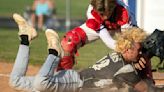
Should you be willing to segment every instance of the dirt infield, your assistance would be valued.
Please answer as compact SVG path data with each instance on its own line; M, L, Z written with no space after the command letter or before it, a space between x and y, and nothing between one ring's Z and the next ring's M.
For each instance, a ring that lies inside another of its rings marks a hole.
M12 69L13 65L14 64L8 63L0 62L0 92L19 92L9 87L8 83L9 75ZM163 84L164 86L164 73L154 73L154 78L158 79L160 80L156 80L157 84L159 85ZM27 75L34 75L38 72L39 68L38 66L29 66L28 68Z
M13 65L14 64L8 63L0 62L0 92L19 92L9 87L8 82L9 76L8 76L10 73L12 69ZM34 75L38 72L39 68L40 67L33 66L29 66L28 70L27 75Z

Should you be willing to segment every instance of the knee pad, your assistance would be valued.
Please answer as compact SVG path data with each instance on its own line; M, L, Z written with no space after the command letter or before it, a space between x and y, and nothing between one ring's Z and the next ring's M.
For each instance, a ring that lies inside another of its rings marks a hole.
M86 38L86 33L80 28L78 27L74 29L66 33L66 34L62 40L61 43L62 46L65 51L72 53L77 51L77 46L79 45L83 46L85 44Z
M58 70L65 69L72 69L73 66L75 62L75 60L74 56L77 51L78 47L79 46L83 46L85 44L86 38L86 33L80 28L78 27L74 29L66 33L66 34L62 40L61 42L62 48L63 48L65 52L65 56L61 59L59 66L60 69Z
M58 66L58 70L65 70L72 69L74 64L75 64L75 60L74 56L64 56L63 59L62 57Z

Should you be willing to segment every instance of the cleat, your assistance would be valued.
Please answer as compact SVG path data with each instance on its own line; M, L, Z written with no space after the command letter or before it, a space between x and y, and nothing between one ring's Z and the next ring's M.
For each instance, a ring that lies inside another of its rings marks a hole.
M18 25L19 29L18 35L20 36L21 35L28 35L28 38L29 42L33 39L37 37L37 33L35 29L27 23L27 21L20 15L16 13L14 13L13 16L13 18Z
M53 49L57 50L58 54L58 56L63 57L64 56L64 52L62 47L60 43L60 40L58 35L55 31L51 29L47 29L45 33L47 40L48 45L48 49Z

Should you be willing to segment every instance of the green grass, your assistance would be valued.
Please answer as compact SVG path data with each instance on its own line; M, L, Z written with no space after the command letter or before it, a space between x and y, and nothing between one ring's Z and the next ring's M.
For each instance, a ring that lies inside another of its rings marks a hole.
M23 13L24 10L27 5L32 5L32 1L34 0L1 0L0 7L0 13L1 15L0 16L10 16L15 12L19 13Z
M8 16L8 17L12 16L12 14L16 12L22 14L23 14L23 10L24 11L26 6L31 6L33 2L33 0L1 0L0 5L0 16ZM70 0L71 2L71 18L83 18L84 20L85 16L85 13L90 0L83 0L82 2L78 0ZM55 2L56 7L57 11L57 17L64 18L65 18L66 6L66 0L54 0Z
M93 64L98 60L100 59L105 55L110 52L111 52L110 49L107 48L102 41L99 40L95 42L87 45L81 48L79 51L80 57L79 55L76 59L77 61L74 68L78 70L84 68L85 68ZM17 50L18 50L19 42L17 34L18 29L0 29L0 62L3 61L13 63L16 56ZM32 41L31 45L30 46L31 51L30 54L30 64L35 65L42 65L47 55L47 46L46 39L44 33L45 32L38 32L39 34L38 38ZM159 60L157 57L153 57L155 58L152 58L152 62L153 68L155 68L155 64L156 66ZM65 32L62 32L58 31L60 38L63 37L64 33Z
M19 42L18 38L17 33L18 30L14 29L13 30L9 29L0 29L0 61L5 61L13 63L16 56L17 50L18 50ZM94 43L92 43L89 45L87 45L80 49L79 52L80 56L76 57L77 63L75 66L76 69L80 69L86 67L87 67L92 64L103 56L107 54L109 50L100 40L99 40ZM47 46L46 39L44 33L45 32L39 32L39 34L38 38L33 41L32 42L30 46L31 51L30 54L30 63L33 65L41 65L44 61L47 55ZM58 32L60 37L63 37L64 33L65 32Z

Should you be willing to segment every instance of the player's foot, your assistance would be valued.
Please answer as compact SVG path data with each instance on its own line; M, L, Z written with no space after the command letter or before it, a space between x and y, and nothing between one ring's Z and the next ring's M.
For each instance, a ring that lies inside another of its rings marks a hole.
M58 35L55 31L51 29L47 29L45 33L47 40L48 45L48 49L53 49L57 50L58 54L58 56L63 57L64 56L64 52L60 43L60 40Z
M18 35L20 36L21 35L28 35L28 38L29 42L36 37L37 37L37 33L35 29L27 23L27 21L20 15L16 13L14 13L13 16L13 18L18 25L19 29Z

